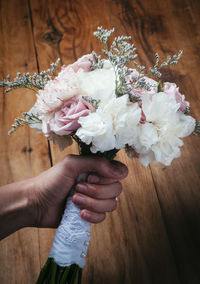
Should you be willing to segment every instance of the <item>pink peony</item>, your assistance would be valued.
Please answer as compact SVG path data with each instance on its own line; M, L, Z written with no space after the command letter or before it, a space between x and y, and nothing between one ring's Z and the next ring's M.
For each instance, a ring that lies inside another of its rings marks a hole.
M78 82L78 79L76 73L71 69L64 73L62 70L55 79L48 82L43 90L39 90L38 94L37 95L36 108L37 112L39 115L40 119L45 120L47 123L54 111L63 105L63 102L67 101L72 98L81 94L80 93Z
M94 62L95 60L93 55L92 54L89 54L85 55L78 59L76 62L72 64L67 66L67 69L72 68L75 73L76 73L81 69L85 72L89 72L91 67L91 61L90 63L89 59L93 61Z
M169 95L176 99L176 102L180 104L179 112L180 111L184 113L189 107L190 106L188 101L185 101L185 96L183 95L179 92L179 88L177 87L175 83L166 82L165 84L164 82L164 92Z
M47 124L44 120L42 130L44 134L48 137L49 137L51 132L53 132L58 135L68 135L77 130L80 126L78 122L79 118L85 116L89 115L89 113L94 111L94 108L87 102L83 99L79 97L74 97L64 102L62 106L52 114L52 117L48 123Z
M92 54L87 54L89 55L85 55L72 64L67 66L63 66L57 77L47 83L44 89L39 91L37 97L36 108L39 115L40 119L47 121L52 117L52 113L57 109L63 105L63 102L67 101L72 98L80 95L79 82L78 77L76 73L80 70L84 72L90 72L91 63L88 59L95 60Z

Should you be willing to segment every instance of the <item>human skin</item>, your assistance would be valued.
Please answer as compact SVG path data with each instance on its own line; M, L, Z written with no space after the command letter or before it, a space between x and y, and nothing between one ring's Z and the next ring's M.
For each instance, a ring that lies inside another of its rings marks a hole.
M126 177L128 172L127 167L123 164L117 161L109 162L104 158L96 157L85 157L73 155L68 155L53 167L33 178L17 182L0 187L0 239L1 239L18 230L25 227L31 227L54 228L58 226L64 211L66 200L71 188L75 185L76 191L72 199L75 204L81 209L80 216L84 219L92 223L98 223L104 220L106 212L110 212L117 208L117 203L116 198L121 192L122 188L120 180ZM89 173L87 181L76 184L76 180L79 175L86 172Z

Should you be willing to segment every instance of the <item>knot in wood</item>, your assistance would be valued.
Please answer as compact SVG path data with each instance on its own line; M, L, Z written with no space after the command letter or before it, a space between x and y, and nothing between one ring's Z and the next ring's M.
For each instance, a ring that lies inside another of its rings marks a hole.
M52 30L54 31L44 33L43 36L43 38L44 40L53 44L55 44L59 43L62 39L63 35L60 31L56 30Z

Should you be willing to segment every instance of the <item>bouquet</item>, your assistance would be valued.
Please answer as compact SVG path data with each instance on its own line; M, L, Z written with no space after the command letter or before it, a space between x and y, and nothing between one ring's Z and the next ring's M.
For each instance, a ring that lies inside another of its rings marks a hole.
M200 130L200 123L196 123L195 119L189 115L189 103L181 93L175 83L161 82L161 71L163 67L177 64L183 52L179 51L178 55L168 56L161 64L159 55L155 53L155 65L147 70L145 66L140 66L136 61L137 56L134 44L129 44L130 36L116 36L110 44L110 38L115 29L108 30L98 27L94 35L104 45L103 58L94 52L83 56L77 62L63 67L56 77L56 72L59 62L51 64L51 68L38 74L30 75L26 73L22 75L18 72L15 80L11 81L9 75L4 81L0 82L0 87L8 87L7 92L17 88L28 88L36 93L36 104L28 111L23 114L24 118L16 118L15 122L9 132L10 135L18 128L27 124L38 132L42 132L48 139L59 145L61 151L72 143L73 139L78 143L81 155L100 155L112 160L120 149L124 148L129 158L138 157L144 167L153 162L160 162L167 166L171 164L172 160L180 156L180 148L183 144L182 138L192 133L199 134ZM72 187L61 222L56 232L51 252L47 261L39 276L37 283L81 283L81 273L84 265L90 238L90 224L80 217L80 209L73 204L72 199L74 192ZM87 180L87 173L83 173L78 178L77 182ZM153 75L157 80L151 79Z

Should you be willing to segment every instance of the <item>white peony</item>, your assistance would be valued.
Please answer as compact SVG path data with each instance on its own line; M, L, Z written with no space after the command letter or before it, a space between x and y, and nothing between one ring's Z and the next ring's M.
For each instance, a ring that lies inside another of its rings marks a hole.
M115 91L115 74L113 68L108 64L107 63L105 67L101 69L97 69L91 72L85 73L87 72L80 72L77 74L79 82L79 86L80 90L82 96L88 96L94 98L92 99L100 100L101 105L106 105L108 101L109 100L115 96L114 89Z
M195 120L191 117L179 112L180 104L176 102L175 98L173 98L162 92L152 95L154 96L146 94L142 99L142 108L146 118L145 124L139 124L139 134L136 142L133 146L138 153L141 161L144 166L147 166L149 162L157 161L162 163L166 165L170 165L173 159L180 156L180 151L179 147L183 145L181 138L189 135L193 132L195 125Z
M92 143L91 150L94 154L98 151L102 152L114 149L114 148L119 149L124 148L126 144L132 145L136 139L138 134L138 124L140 120L141 114L141 110L137 103L132 104L129 100L128 95L123 96L118 98L114 98L107 102L107 104L102 108L100 108L94 113L89 114L87 117L81 117L78 122L80 123L81 127L77 130L76 134L84 143L88 144Z
M115 138L116 140L115 144L115 148L119 149L124 148L126 144L131 145L133 144L137 137L138 133L138 124L140 120L141 116L141 109L138 105L138 103L133 103L129 101L129 99L128 95L123 95L122 97L116 98L111 99L105 106L103 110L104 113L109 114L112 116L113 124L113 130L115 134Z
M103 152L106 151L111 150L115 148L115 139L112 124L112 116L108 114L103 113L101 109L98 109L96 113L91 113L87 116L85 117L81 117L78 122L82 125L81 126L77 131L76 134L82 141L88 145L92 142L91 151L91 152L95 153L99 151Z

